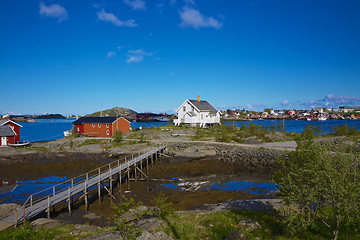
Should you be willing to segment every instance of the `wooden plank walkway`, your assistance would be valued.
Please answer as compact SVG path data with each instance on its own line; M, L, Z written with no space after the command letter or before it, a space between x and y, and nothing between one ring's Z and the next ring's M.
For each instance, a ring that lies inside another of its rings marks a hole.
M136 157L133 156L124 158L125 161L118 160L111 163L79 176L41 191L37 193L30 195L21 208L17 209L16 213L2 220L3 222L12 223L15 225L37 215L42 212L47 211L48 219L50 216L50 208L57 204L66 201L71 212L70 206L73 196L83 193L82 197L85 197L85 203L87 206L87 193L88 189L94 186L98 186L99 199L100 199L101 181L108 180L111 182L114 175L118 175L121 182L121 174L123 170L127 170L128 176L129 179L130 168L134 168L135 174L137 170L140 172L142 171L142 162L145 158L148 166L149 156L153 162L153 156L157 157L161 153L165 150L165 146L161 146L155 148L148 152L140 154ZM141 162L141 170L136 166ZM34 199L41 195L42 196L34 201ZM52 189L52 193L45 193L51 191ZM109 188L113 188L111 184ZM56 190L60 188L60 191Z

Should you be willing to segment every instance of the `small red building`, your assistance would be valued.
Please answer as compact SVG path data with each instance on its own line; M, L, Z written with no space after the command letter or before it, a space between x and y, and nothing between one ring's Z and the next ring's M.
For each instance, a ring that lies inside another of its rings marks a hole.
M10 120L0 120L0 146L4 146L5 145L19 143L20 141L20 127L23 127L17 123Z
M98 137L112 137L116 131L120 131L123 133L130 132L130 122L123 117L119 118L115 117L82 117L73 122L74 130L75 133L81 134L85 136Z

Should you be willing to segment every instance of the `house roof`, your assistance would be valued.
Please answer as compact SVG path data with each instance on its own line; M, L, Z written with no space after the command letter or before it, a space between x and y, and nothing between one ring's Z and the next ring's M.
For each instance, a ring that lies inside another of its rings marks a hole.
M3 120L0 120L0 126L4 125L9 122L13 123L14 124L20 126L18 127L23 127L21 125L13 121L9 120L5 120L7 119Z
M211 104L206 101L200 101L200 102L196 100L189 100L189 102L193 104L195 107L201 111L208 111L216 113L217 111Z
M110 124L114 122L119 118L116 117L82 117L73 122L73 124L77 124L92 123L99 123ZM124 119L126 120L125 117Z
M6 125L7 126L0 126L0 136L3 137L9 137L16 136L16 134L10 126Z

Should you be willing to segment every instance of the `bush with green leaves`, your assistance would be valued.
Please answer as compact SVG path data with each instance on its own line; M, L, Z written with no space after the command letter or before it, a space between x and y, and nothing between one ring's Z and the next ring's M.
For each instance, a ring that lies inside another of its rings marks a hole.
M359 235L357 226L360 222L360 186L359 182L360 178L360 157L358 152L347 152L339 151L329 142L313 143L314 129L308 126L297 140L298 146L295 152L289 152L288 157L279 159L278 162L282 169L274 175L274 179L280 191L279 195L289 207L289 212L286 218L287 225L291 230L294 233L308 229L314 226L325 226L332 234L332 239L338 239L340 234L345 234L348 232L353 235Z
M172 204L167 197L166 198L163 192L160 192L157 198L156 199L156 205L157 211L156 213L159 218L163 219L167 216L171 215L174 211L175 210L171 207L172 205Z
M114 142L119 143L121 143L123 140L123 135L121 131L118 130L114 133L113 138Z
M119 204L112 204L112 206L114 213L113 219L115 227L115 231L119 231L124 239L131 240L141 235L142 230L136 227L136 222L140 220L148 212L139 210L142 205L143 207L143 202L136 202L134 198L128 198L122 194L122 198ZM127 213L131 214L133 220L130 221L122 216Z
M330 133L340 136L358 135L359 135L359 132L355 126L350 126L346 124L342 124L342 125L335 126L331 126L330 129Z

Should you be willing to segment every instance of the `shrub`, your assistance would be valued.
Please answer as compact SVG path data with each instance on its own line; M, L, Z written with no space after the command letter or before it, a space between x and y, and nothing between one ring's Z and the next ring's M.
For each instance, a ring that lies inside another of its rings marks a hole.
M122 142L123 140L123 135L121 131L117 130L113 136L113 140L118 143Z

